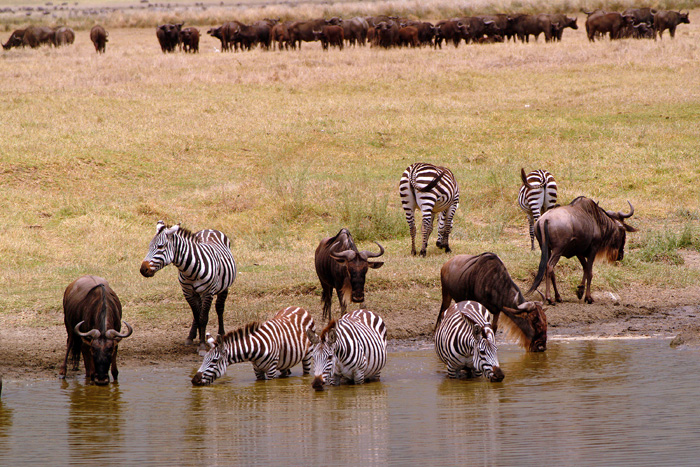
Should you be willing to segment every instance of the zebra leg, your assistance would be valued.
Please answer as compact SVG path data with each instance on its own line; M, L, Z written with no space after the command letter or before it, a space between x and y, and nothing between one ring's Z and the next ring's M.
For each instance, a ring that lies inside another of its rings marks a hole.
M281 378L285 378L290 376L291 374L291 369L286 369L284 370L280 370L280 374L279 377Z
M199 339L200 343L199 347L199 351L204 353L208 350L206 342L206 327L208 323L209 315L210 308L213 300L213 295L208 295L203 297L200 311L198 329L199 327Z
M254 367L254 371L256 375L256 379L259 380L265 380L267 379L265 371L260 369L256 367Z
M187 345L194 345L194 340L197 336L198 326L201 304L201 299L198 295L185 293L185 298L191 308L193 315L193 322L187 339L185 343Z
M223 316L225 306L225 302L227 298L228 294L228 289L225 289L218 294L216 300L215 307L218 318L218 334L223 336L225 334Z
M453 225L453 218L459 203L453 203L448 210L442 212L439 217L438 230L438 247L444 249L447 254L451 252L449 245L449 238Z
M404 207L406 218L409 226L409 230L411 237L411 254L415 256L416 254L415 239L417 230L416 228L414 216L414 209L410 209L406 207Z
M276 377L277 369L277 362L272 362L271 366L270 366L265 374L267 380L268 379L273 379Z
M432 211L428 212L422 211L422 246L419 254L425 258L426 254L428 239L431 233L433 228L433 224L434 220Z
M529 231L531 242L531 250L535 251L535 243L534 245L535 237L535 221L534 217L530 214L528 212Z
M451 362L450 362L448 363L447 364L447 377L453 379L458 378L461 368Z

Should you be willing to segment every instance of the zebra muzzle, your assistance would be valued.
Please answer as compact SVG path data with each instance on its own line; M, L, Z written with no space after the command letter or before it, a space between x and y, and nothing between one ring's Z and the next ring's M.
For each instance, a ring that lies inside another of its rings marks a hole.
M145 277L153 277L155 273L156 272L151 269L151 265L149 261L143 261L141 266L140 269L140 273Z
M207 383L203 381L203 373L201 372L197 372L191 381L193 385L198 386L206 385Z
M312 384L312 388L318 391L323 390L324 383L324 379L323 376L316 376Z
M491 382L499 382L503 380L505 376L503 372L500 368L500 367L497 366L492 368L492 371L490 376L489 379Z

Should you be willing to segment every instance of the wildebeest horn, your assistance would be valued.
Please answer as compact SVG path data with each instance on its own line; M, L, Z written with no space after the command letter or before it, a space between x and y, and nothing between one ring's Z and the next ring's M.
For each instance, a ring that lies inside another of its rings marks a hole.
M517 308L519 310L524 311L528 311L532 310L533 306L533 303L529 301L528 302L524 302L518 305Z
M95 339L99 338L101 334L99 330L95 329L93 329L90 331L86 333L80 332L79 327L85 322L83 321L79 322L74 328L74 332L80 336L82 338L91 339Z
M376 242L375 242L378 246L380 250L380 252L376 254L368 251L364 251L360 252L360 255L366 258L370 258L379 257L383 255L385 250L384 249L380 243Z
M625 219L631 217L634 213L634 208L628 200L629 207L630 205L630 210L629 214L624 214L621 212L619 212L619 215L621 219Z
M123 321L122 322L127 328L127 332L125 333L120 333L117 331L113 329L107 330L105 334L105 337L109 339L121 339L129 337L133 332L133 329L127 322Z
M340 261L351 261L355 258L356 252L352 250L345 250L338 252L330 251L329 254L333 259Z

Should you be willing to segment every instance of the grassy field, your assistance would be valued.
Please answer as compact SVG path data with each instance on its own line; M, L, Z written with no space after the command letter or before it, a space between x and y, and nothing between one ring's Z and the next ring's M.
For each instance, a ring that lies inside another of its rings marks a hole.
M637 209L631 222L640 232L628 236L628 252L620 265L595 264L593 290L627 291L697 285L700 273L684 264L678 249L700 249L700 15L691 11L691 25L680 25L675 40L587 42L584 30L566 30L562 43L503 44L411 50L351 49L323 52L318 44L305 44L300 52L217 53L218 41L204 34L198 55L162 54L152 29L111 29L105 56L96 55L86 32L79 33L73 47L14 50L0 54L0 317L25 326L62 324L61 298L65 286L79 275L90 273L106 277L124 302L125 317L158 323L187 322L191 318L172 266L147 280L137 272L159 219L193 229L216 228L228 233L241 272L228 299L227 323L240 323L296 303L320 315L320 290L313 266L313 252L320 239L348 226L362 249L376 249L375 240L386 246L385 267L368 272L366 305L391 319L395 331L418 332L411 323L436 314L440 299L439 268L450 256L436 249L434 232L426 258L411 257L408 232L396 189L404 167L419 160L451 167L463 191L451 242L455 253L497 252L520 285L530 284L540 253L530 251L526 217L517 207L520 169L546 168L556 176L562 204L581 194L591 197L607 209L627 210L628 199ZM575 260L562 260L558 268L563 298L571 302L582 270Z

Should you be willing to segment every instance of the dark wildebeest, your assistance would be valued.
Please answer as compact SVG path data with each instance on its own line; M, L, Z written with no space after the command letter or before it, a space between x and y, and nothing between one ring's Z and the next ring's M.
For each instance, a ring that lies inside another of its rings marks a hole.
M301 48L301 41L312 42L317 40L313 32L320 30L327 25L340 25L343 20L337 17L334 17L326 21L324 18L306 21L296 21L291 24L288 29L292 42Z
M654 16L654 29L660 40L662 37L662 32L668 28L671 38L674 38L677 25L683 23L689 24L689 17L688 19L689 12L684 13L672 11L664 11L666 10L657 12Z
M571 18L563 14L549 14L550 20L553 27L552 34L553 39L557 41L561 41L563 29L568 27L572 29L578 29L577 22L577 18Z
M540 35L538 34L544 33L546 42L551 40L551 21L548 16L543 14L539 15L530 15L524 14L518 16L513 19L513 30L516 36L523 42L529 42L529 35L534 35L536 41Z
M74 43L75 38L75 34L73 29L66 27L61 27L56 29L54 36L53 41L54 46L57 47L65 45L70 45Z
M528 293L534 292L545 277L546 286L545 299L552 304L549 293L550 280L555 291L555 301L562 301L556 286L554 269L561 256L568 258L576 256L583 266L583 277L581 283L577 288L577 296L580 300L585 291L585 303L593 303L590 288L594 260L599 257L610 262L623 260L626 232L636 232L635 228L625 224L624 220L632 216L635 210L630 202L630 213L606 211L590 199L582 196L575 199L567 206L560 206L548 211L537 221L535 234L541 249L541 259L536 277Z
M108 33L101 25L93 26L90 32L90 38L94 45L95 49L97 53L104 53L105 51Z
M198 53L200 35L199 30L193 27L189 27L181 30L180 33L180 39L182 46L184 52L194 53Z
M640 23L633 26L633 37L637 39L653 39L655 36L653 26L650 26L645 23Z
M442 301L436 324L436 328L442 319L444 311L448 308L453 299L457 302L468 300L477 301L486 307L493 316L493 331L497 331L500 313L504 313L507 319L502 320L506 334L516 339L521 346L532 353L546 350L547 332L547 321L540 301L526 301L518 286L513 281L504 264L496 254L487 252L476 256L468 255L458 255L446 262L441 269Z
M460 19L452 19L450 20L445 20L439 21L436 25L435 40L436 46L441 48L443 38L446 44L452 42L457 48L462 39L468 40L469 34L469 26Z
M645 23L649 25L649 26L653 26L654 21L654 17L657 11L654 9L646 7L647 8L632 8L628 9L623 12L623 16L634 16L634 25Z
M177 46L180 45L180 33L183 23L179 23L177 24L166 24L158 26L156 30L157 37L163 53L174 52Z
M13 32L6 43L2 45L4 50L8 50L14 47L19 47L23 46L23 37L26 29L18 29Z
M616 11L598 16L593 15L589 16L586 22L586 28L589 41L593 42L597 32L603 36L608 32L611 40L619 39L621 31L628 25L632 25L634 20L633 16L624 16Z
M124 322L128 332L121 333L121 323L122 307L119 299L105 279L90 275L85 275L72 282L65 290L63 299L64 321L68 336L66 355L59 372L60 377L65 377L69 357L72 353L73 370L77 370L82 352L87 378L99 385L109 384L109 367L115 382L118 378L117 357L118 344L121 339L131 336L133 330L129 324Z
M340 303L341 314L345 314L349 299L353 302L358 303L364 302L364 286L366 274L369 268L376 269L382 266L384 262L371 262L367 259L382 256L385 249L377 242L381 252L376 254L368 251L358 251L348 229L342 228L336 236L322 239L315 252L315 268L322 287L323 317L330 320L331 316L331 302L333 289L335 289Z
M54 43L55 32L52 28L46 27L30 26L25 29L23 37L23 46L28 46L32 48L36 48L44 44L51 45Z
M388 22L381 22L374 27L375 31L375 43L381 47L386 48L397 46L399 38L399 27L398 23L394 21Z
M271 43L274 47L274 43L277 42L278 50L282 50L283 47L288 50L290 47L295 49L295 44L292 42L290 33L289 32L289 27L294 21L285 21L285 22L276 24L271 28L270 35Z
M328 46L333 46L338 47L341 51L343 48L344 38L344 34L342 26L329 25L331 26L325 26L319 31L314 31L314 34L317 39L321 41L322 46L323 50L328 50Z
M399 35L398 42L398 46L405 46L418 47L420 44L418 37L418 28L411 26L407 26L399 29L398 34Z
M489 17L475 16L459 18L467 27L468 32L464 37L466 43L472 42L477 43L485 35L497 35L497 29L495 21Z
M354 46L358 43L363 46L366 44L367 34L369 27L368 23L363 17L356 17L348 20L343 20L341 24L343 31L344 37L348 44Z

